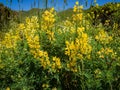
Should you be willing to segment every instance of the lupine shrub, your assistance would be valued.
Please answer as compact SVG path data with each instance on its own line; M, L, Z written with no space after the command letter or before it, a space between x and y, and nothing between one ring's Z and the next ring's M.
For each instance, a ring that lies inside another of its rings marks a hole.
M3 90L61 90L119 90L120 88L120 46L119 41L120 43L120 37L116 35L115 30L117 28L113 27L108 33L105 29L107 29L100 23L95 27L93 27L91 21L86 19L86 14L83 13L83 7L79 5L77 1L73 9L73 14L71 18L67 18L64 22L61 22L58 26L57 16L56 11L52 8L43 12L42 16L36 17L38 16L27 17L23 23L17 24L9 29L9 32L5 33L4 37L0 43L0 88Z

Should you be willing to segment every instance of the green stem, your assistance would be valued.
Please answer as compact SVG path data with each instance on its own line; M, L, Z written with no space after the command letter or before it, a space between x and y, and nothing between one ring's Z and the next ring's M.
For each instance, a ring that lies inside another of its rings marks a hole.
M110 90L114 90L112 88L112 84L110 83L109 82L110 88Z
M81 62L81 68L82 78L81 76L82 80L82 90L85 90L84 81L84 74L83 76L84 68L84 63L82 59Z

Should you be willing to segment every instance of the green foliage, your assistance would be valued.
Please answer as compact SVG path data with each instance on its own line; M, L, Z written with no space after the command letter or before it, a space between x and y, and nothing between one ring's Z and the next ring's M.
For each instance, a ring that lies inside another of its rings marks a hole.
M86 11L89 12L91 17L91 20L94 25L96 24L97 25L101 22L104 26L106 22L106 20L111 20L109 22L109 26L112 26L114 22L117 22L119 25L120 27L120 24L118 22L120 21L118 17L119 17L119 13L120 11L119 7L119 3L108 3L102 6L94 5L96 6L91 6L89 10Z
M17 21L17 15L18 15L16 11L12 11L11 9L6 7L2 4L0 2L0 33L1 31L4 32L8 31L8 28L10 24L8 23L12 20Z

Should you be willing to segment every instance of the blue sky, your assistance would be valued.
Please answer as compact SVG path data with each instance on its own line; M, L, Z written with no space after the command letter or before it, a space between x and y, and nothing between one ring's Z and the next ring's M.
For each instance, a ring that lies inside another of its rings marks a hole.
M49 2L48 3L48 7L53 7L54 5L56 10L61 10L71 8L73 7L76 1L77 0L67 0L68 4L67 2L67 6L66 4L64 8L64 2L63 1L65 0L54 0L54 3L51 3L52 0L48 0ZM23 10L21 9L26 10L30 10L32 5L33 8L34 7L38 7L38 3L36 3L36 6L34 6L34 0L23 0L24 1L20 3L20 10ZM19 10L19 7L18 0L12 0L11 9L14 10ZM102 5L108 2L114 2L112 1L119 2L120 2L120 0L96 0L99 5ZM7 1L9 2L5 2L8 0L0 0L0 3L2 3L6 6L10 7L10 0ZM45 7L45 3L43 2L46 0L40 0L40 8L41 8ZM78 0L80 3L81 4L85 6L85 0ZM93 0L87 0L88 2L88 6L85 8L87 8L91 5L91 1L95 1ZM35 1L38 2L38 0ZM23 1L21 0L19 0L21 1Z

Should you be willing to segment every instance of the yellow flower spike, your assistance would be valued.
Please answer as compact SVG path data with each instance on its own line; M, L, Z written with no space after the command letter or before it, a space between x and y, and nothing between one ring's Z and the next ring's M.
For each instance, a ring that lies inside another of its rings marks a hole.
M105 12L108 13L108 11Z
M70 64L67 63L67 68L70 68Z
M31 21L32 22L38 22L38 20L37 16L32 16Z
M20 24L19 25L19 29L25 29L25 25L22 23Z
M50 85L46 84L46 88L50 87L48 86Z
M78 71L76 67L74 70L74 72L77 72Z
M82 33L81 38L88 38L88 37L86 33Z
M120 4L118 3L117 2L117 7L120 7Z
M43 15L44 18L44 15L49 15L49 11L47 10L46 10Z
M7 86L6 90L10 90L9 86L8 88Z
M57 90L57 88L55 87L53 88L51 89L53 90Z
M54 8L50 9L49 11L47 10L43 13L42 18L42 23L41 21L42 25L41 29L42 27L42 30L48 31L46 30L50 30L54 25L55 20L54 16L55 17L53 10L54 12Z
M78 57L81 61L83 59L83 55L81 54L77 54Z
M44 89L45 85L45 84L43 84L42 86Z
M83 7L82 5L78 7L80 8L78 9L81 9L82 11Z
M68 41L64 42L67 44L65 45L69 45L69 42Z
M99 51L96 53L99 55L102 53Z
M73 12L76 12L77 10L77 6L75 5L73 9Z
M56 57L53 57L53 61L55 61Z
M96 7L100 6L98 5L100 4L96 4Z
M79 3L80 2L76 1L76 5L79 5Z
M50 11L52 13L54 11L54 7L52 7Z
M99 57L103 59L104 59L104 55L100 55Z
M109 40L112 41L113 40L112 36L109 36Z
M101 70L97 69L93 72L96 74L101 74Z
M95 39L103 44L108 44L112 39L112 37L107 34L108 33L103 30L102 30L98 33L99 34L95 36Z
M47 63L45 64L50 65L50 62L47 57Z
M30 23L30 18L28 16L25 20L27 24Z

